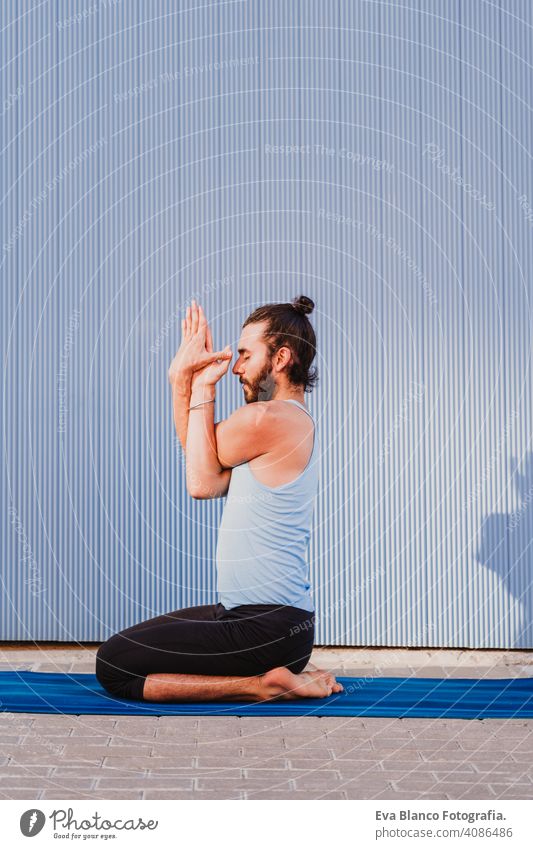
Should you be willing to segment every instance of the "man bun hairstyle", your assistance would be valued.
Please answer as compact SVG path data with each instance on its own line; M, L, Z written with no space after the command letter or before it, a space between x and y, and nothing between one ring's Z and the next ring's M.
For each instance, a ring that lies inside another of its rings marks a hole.
M301 295L292 300L293 307L303 314L306 315L312 313L315 305L313 301L309 298L303 295Z
M264 321L268 322L264 334L264 339L271 358L280 347L290 347L292 357L286 371L289 382L297 386L304 385L304 392L311 392L318 380L318 372L316 366L310 367L316 355L316 337L315 332L307 316L313 312L315 305L311 299L304 295L300 295L288 303L272 303L261 306L249 315L242 327Z

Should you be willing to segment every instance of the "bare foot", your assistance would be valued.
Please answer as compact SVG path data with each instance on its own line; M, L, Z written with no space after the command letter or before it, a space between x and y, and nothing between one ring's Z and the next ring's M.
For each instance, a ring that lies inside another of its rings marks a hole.
M283 700L305 698L326 698L334 693L341 692L343 688L331 673L321 670L305 672L295 674L285 667L276 667L261 676L261 694L263 699L274 700Z
M333 693L343 691L343 686L337 682L335 675L329 671L317 668L309 673L314 677L318 674L323 676L331 685Z
M315 674L322 674L331 678L332 684L337 684L335 677L332 673L327 670L317 667L313 664L309 663L308 664L303 672L309 672ZM339 684L337 685L341 690L334 690L334 692L343 691L343 686Z

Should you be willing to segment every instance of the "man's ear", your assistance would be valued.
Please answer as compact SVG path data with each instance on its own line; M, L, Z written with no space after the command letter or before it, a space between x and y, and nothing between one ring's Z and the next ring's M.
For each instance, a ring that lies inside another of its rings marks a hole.
M277 364L280 368L280 369L287 365L291 362L292 357L292 353L291 349L287 346L281 346L276 353L277 355Z

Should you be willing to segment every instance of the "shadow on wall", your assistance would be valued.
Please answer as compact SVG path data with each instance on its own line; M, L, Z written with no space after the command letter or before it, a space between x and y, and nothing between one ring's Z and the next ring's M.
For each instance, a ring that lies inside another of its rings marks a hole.
M516 465L512 480L521 503L514 512L507 514L495 514L487 517L481 525L479 547L475 555L478 561L495 572L508 591L521 605L520 624L514 639L513 648L533 649L533 453L527 455L520 470Z

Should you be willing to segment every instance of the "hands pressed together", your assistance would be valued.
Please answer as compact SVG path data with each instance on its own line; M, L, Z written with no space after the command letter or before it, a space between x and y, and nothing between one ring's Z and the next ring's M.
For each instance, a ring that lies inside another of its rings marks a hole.
M201 305L197 305L193 298L191 306L187 307L186 316L182 321L182 339L180 347L173 359L168 372L170 385L192 382L193 387L215 385L227 371L233 355L229 345L220 351L214 352L211 332Z

